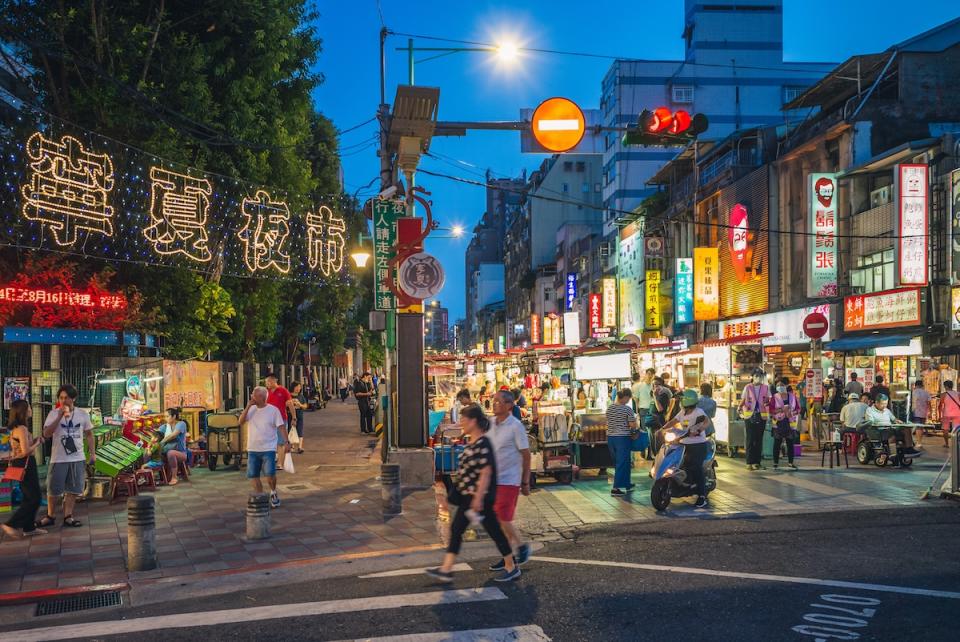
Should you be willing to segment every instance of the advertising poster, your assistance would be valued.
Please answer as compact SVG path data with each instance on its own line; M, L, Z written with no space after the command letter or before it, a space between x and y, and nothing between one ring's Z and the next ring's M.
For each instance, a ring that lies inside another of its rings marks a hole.
M950 229L951 245L951 263L952 283L960 282L960 169L952 171L951 178L951 225Z
M844 331L853 331L916 326L921 323L921 302L919 289L906 288L879 293L849 296L844 298Z
M13 402L20 399L29 400L30 381L30 377L6 377L4 380L4 389L3 410L10 410Z
M591 293L588 298L588 323L590 336L594 337L601 326L601 319L602 315L601 308L601 295L596 293Z
M163 388L164 408L183 406L204 407L211 410L217 410L221 403L219 362L188 361L184 362L165 360L163 364L164 387Z
M769 168L759 168L721 191L718 200L721 222L728 226L719 243L719 271L722 276L719 280L719 316L724 319L767 311L769 298L768 229L768 190Z
M688 324L694 322L693 301L693 258L680 258L676 260L675 293L674 297L675 303L675 324Z
M927 165L919 164L902 164L897 166L896 196L898 241L897 246L897 260L898 282L902 285L926 285L928 281L929 239L927 234L928 222L927 208L928 192Z
M643 269L642 236L636 229L636 225L630 225L621 232L621 239L619 245L620 297L619 301L620 319L620 334L638 334L642 332L644 324L644 291L642 281L645 277Z
M719 319L719 279L720 275L719 262L719 252L717 248L707 247L694 248L694 299L693 304L695 320L709 321Z
M825 297L836 296L838 287L837 274L838 257L836 240L837 228L836 202L837 188L836 174L828 173L815 173L809 175L808 184L809 190L808 194L809 210L808 230L813 235L807 238L809 274L807 285L807 297Z

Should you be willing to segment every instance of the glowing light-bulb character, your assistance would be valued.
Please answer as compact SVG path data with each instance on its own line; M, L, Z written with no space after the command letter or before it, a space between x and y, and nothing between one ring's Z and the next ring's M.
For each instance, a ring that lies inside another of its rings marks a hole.
M237 235L244 244L244 262L250 272L254 272L275 269L284 275L290 271L292 257L283 249L290 236L289 220L290 216L289 209L285 202L272 200L268 192L259 189L253 198L244 198L241 205L241 212L247 221Z
M208 234L206 228L210 200L213 190L209 181L151 166L150 171L151 189L150 226L143 229L144 236L151 242L156 253L162 255L180 254L196 262L211 261L212 253L208 245Z

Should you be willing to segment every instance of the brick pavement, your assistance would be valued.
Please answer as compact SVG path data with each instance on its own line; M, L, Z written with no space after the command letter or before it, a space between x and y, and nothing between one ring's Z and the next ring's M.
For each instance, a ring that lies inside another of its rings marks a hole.
M126 521L125 502L86 501L78 505L77 516L85 525L80 528L53 527L48 535L0 543L0 593L68 587L157 577L178 576L318 557L353 554L436 544L438 540L433 491L420 491L406 494L402 516L386 520L380 515L380 484L376 481L378 458L370 459L374 443L359 434L356 404L333 402L324 410L306 414L305 453L295 457L296 475L279 474L278 484L283 505L272 513L272 538L254 543L245 540L245 504L251 490L242 470L194 468L190 481L155 491L159 568L151 572L126 572Z

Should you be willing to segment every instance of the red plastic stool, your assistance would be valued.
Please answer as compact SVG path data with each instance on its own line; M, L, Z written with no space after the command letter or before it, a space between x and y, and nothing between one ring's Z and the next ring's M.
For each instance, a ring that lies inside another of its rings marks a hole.
M158 485L168 485L170 480L167 466L163 465L156 469L159 477Z
M122 473L115 478L113 484L113 489L110 502L112 504L115 500L138 495L138 485L134 474Z
M189 468L185 461L177 461L177 477L189 482L190 478Z
M142 487L146 490L156 491L157 487L156 480L153 469L148 467L143 467L134 472L134 477L138 487Z
M864 436L856 432L849 431L843 433L842 436L843 448L847 454L855 455L859 444L863 437Z
M192 466L203 466L207 465L208 461L207 451L203 449L195 448L191 448L190 451L192 455Z

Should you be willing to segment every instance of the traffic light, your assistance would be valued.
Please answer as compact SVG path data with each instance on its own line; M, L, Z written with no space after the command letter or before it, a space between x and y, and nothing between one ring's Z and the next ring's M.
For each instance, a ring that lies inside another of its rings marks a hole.
M679 110L672 112L668 107L659 107L652 111L644 110L639 116L637 124L629 129L623 136L623 145L643 145L684 146L708 128L708 118L702 114L696 114L692 116L685 110Z

